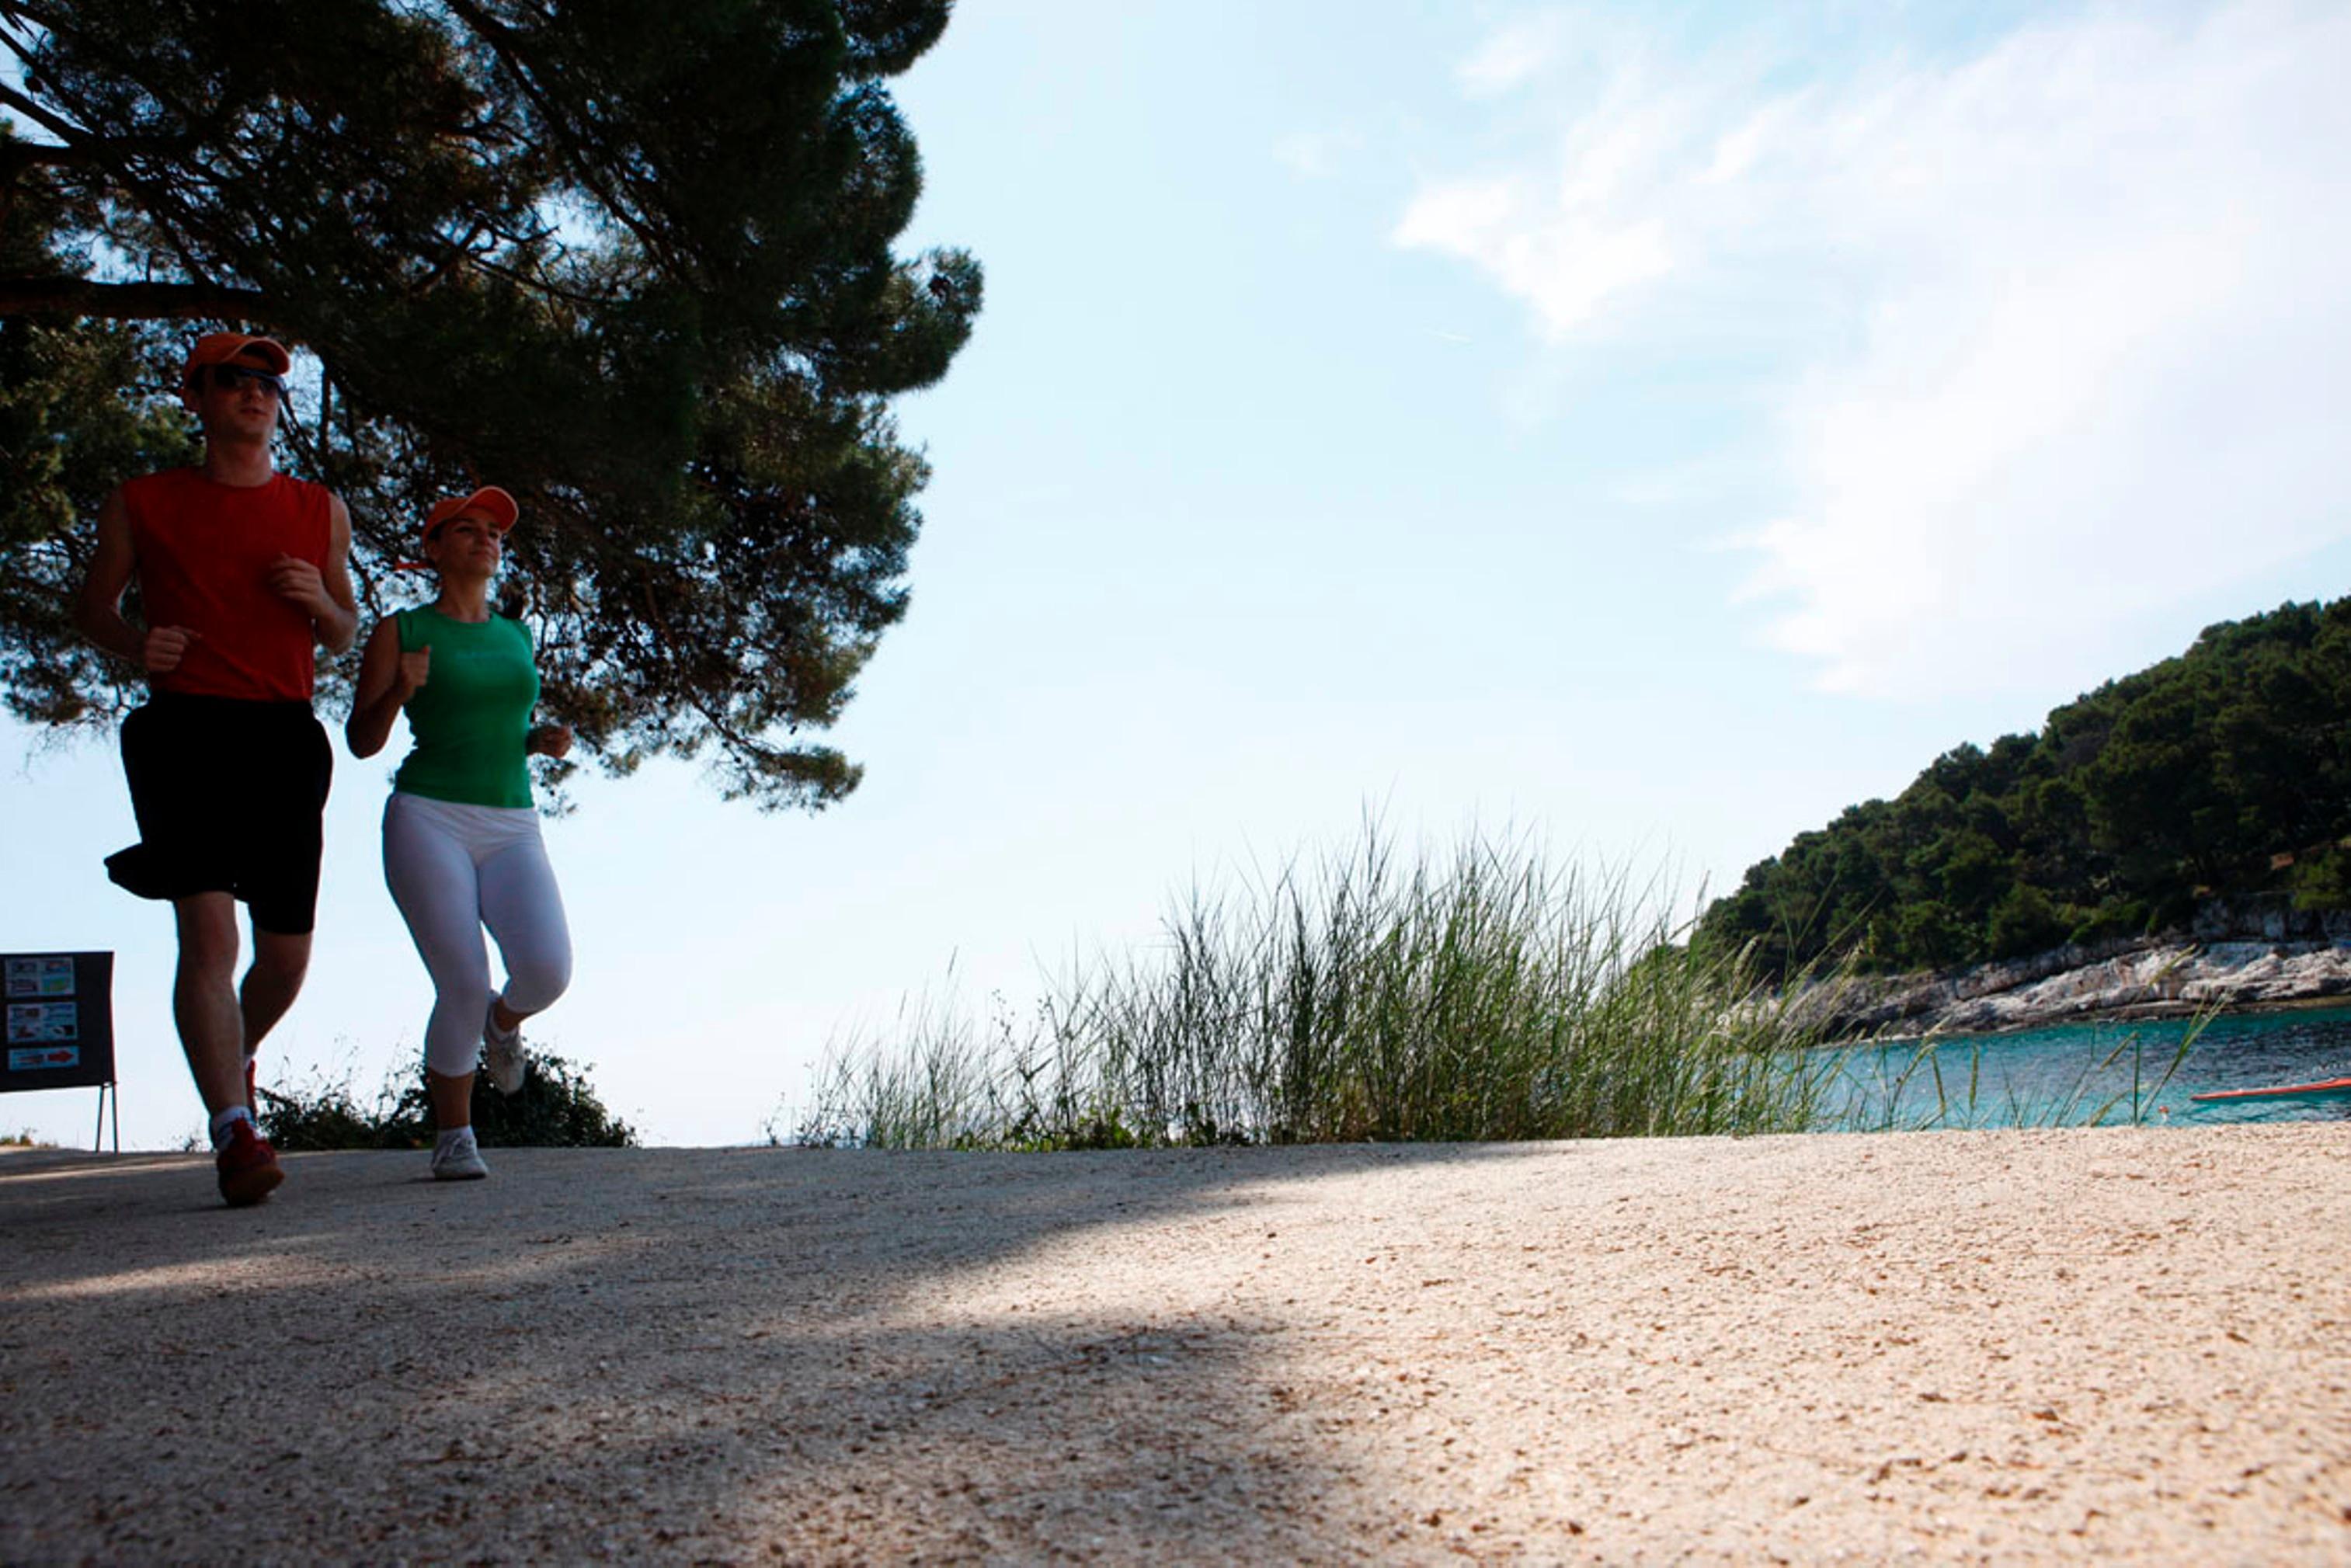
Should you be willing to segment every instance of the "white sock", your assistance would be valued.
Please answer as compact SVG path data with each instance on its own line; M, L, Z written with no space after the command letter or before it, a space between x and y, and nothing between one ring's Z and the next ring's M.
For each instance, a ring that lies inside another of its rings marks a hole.
M440 1131L436 1135L435 1155L444 1154L452 1147L461 1143L471 1143L474 1139L474 1132L471 1125L467 1125Z
M250 1123L251 1117L246 1107L239 1104L211 1116L209 1127L211 1141L215 1150L225 1146L235 1124L242 1121Z

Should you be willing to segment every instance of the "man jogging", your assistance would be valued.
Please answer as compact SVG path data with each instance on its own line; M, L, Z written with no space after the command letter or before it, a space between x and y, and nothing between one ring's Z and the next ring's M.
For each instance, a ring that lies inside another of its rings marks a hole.
M220 1191L232 1207L260 1202L283 1178L275 1154L252 1122L254 1062L259 1043L297 996L309 956L332 749L311 711L316 644L339 653L351 646L358 618L346 567L350 525L344 504L325 488L275 472L271 444L287 393L287 350L268 338L221 332L198 338L187 359L180 396L203 426L204 463L125 482L100 507L96 549L76 608L78 626L98 647L142 666L152 696L123 722L120 750L141 841L107 860L110 877L131 893L172 904L179 938L173 1015L197 1089L210 1114ZM254 961L237 985L236 902L246 904L253 930ZM123 619L121 599L135 580L143 631Z

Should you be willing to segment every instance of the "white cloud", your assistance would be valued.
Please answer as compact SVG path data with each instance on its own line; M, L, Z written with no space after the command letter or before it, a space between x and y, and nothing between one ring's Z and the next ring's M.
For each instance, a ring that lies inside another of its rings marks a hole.
M1436 249L1478 263L1507 290L1532 303L1548 334L1562 339L1586 322L1607 297L1666 271L1670 261L1661 226L1652 220L1614 226L1572 213L1543 214L1539 196L1514 182L1458 183L1429 191L1415 200L1395 232L1398 244Z
M1607 84L1553 123L1552 145L1483 174L1426 184L1406 206L1395 242L1462 257L1527 307L1553 343L1691 332L1693 322L1752 335L1757 298L1782 299L1769 399L1794 497L1784 517L1743 531L1760 559L1750 594L1771 608L1770 641L1814 660L1831 689L1903 694L2110 674L2116 630L2153 611L2269 571L2351 533L2351 489L2336 453L2351 418L2351 298L2339 271L2350 246L2351 15L2341 8L2243 3L2169 26L2102 11L2017 30L1954 65L1886 66L1767 91L1768 60L1669 57L1656 47L1624 51Z
M1482 98L1504 94L1537 77L1558 57L1566 32L1566 18L1554 11L1520 16L1491 33L1483 44L1457 68L1456 78L1465 91Z

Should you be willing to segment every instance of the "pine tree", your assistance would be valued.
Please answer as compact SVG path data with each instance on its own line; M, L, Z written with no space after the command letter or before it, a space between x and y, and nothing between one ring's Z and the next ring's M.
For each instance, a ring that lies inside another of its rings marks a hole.
M171 392L184 343L225 326L279 335L303 353L287 434L287 466L336 487L354 513L354 578L373 608L404 598L390 575L431 497L495 482L518 495L528 521L510 539L511 602L538 635L549 702L615 772L654 754L712 755L722 789L768 806L828 804L855 787L860 768L807 737L834 723L881 635L903 616L925 462L897 438L889 400L942 378L980 308L981 269L960 250L895 255L922 184L919 153L886 86L941 36L952 0L0 0L0 46L15 55L24 86L0 87L0 698L32 723L101 722L127 702L129 675L78 646L62 612L106 486L186 453Z

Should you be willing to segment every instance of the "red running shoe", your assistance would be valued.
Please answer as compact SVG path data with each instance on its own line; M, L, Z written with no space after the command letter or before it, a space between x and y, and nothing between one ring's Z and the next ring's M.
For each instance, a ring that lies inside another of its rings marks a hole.
M228 1140L216 1154L216 1169L220 1191L226 1204L235 1207L260 1203L281 1183L284 1175L272 1146L259 1136L249 1121L240 1120L233 1127Z

